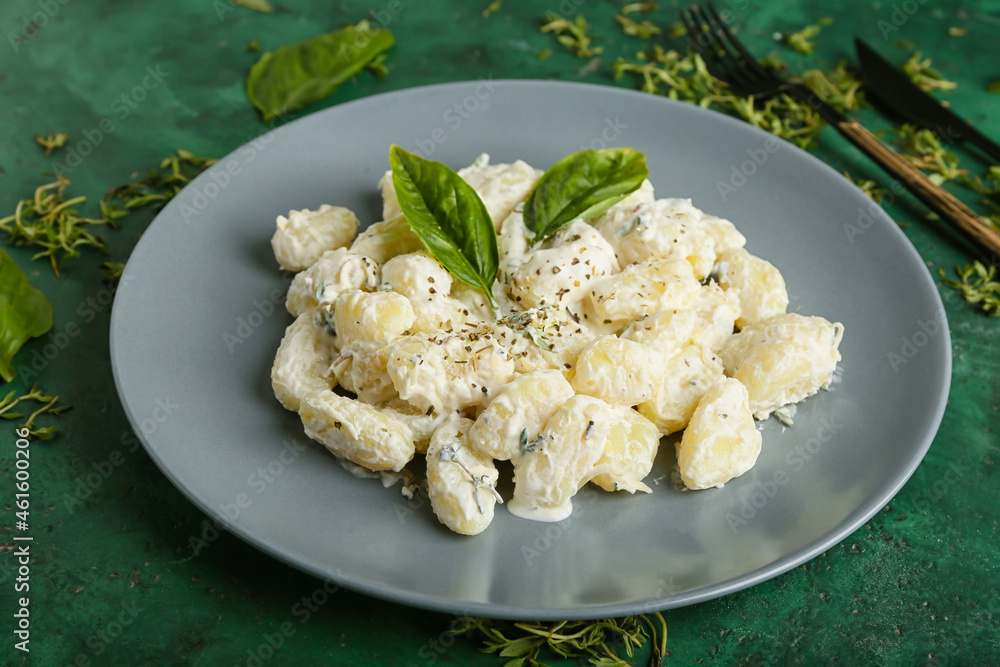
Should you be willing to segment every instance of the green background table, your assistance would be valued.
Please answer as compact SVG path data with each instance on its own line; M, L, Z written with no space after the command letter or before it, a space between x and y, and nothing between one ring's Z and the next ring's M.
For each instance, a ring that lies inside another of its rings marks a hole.
M206 517L171 485L139 447L116 396L109 360L108 335L112 290L101 281L96 252L68 261L60 278L23 248L7 249L56 307L53 334L28 343L16 358L20 365L36 359L39 377L18 377L4 391L39 383L74 406L57 421L61 433L49 443L32 443L31 654L14 651L13 424L1 425L0 656L14 664L62 665L227 664L361 665L502 664L505 660L479 653L474 643L446 635L452 617L396 605L343 590L328 595L322 582L286 566L230 535L206 533L209 545L194 556L189 537L205 533ZM564 0L562 9L585 14L603 51L598 62L577 59L539 29L541 16L560 4L505 1L488 19L480 14L488 3L451 0L385 2L280 0L275 14L257 13L224 0L129 1L6 0L0 7L0 196L4 216L41 184L66 149L47 158L33 140L34 133L66 132L80 159L69 175L74 193L89 195L88 214L107 188L132 180L177 148L219 158L266 129L243 94L246 72L259 55L243 48L256 38L264 51L360 20L385 15L398 43L388 55L389 77L380 81L365 73L310 111L384 91L477 77L561 79L632 87L633 81L614 82L609 64L619 55L630 57L647 44L623 34L613 20L620 3ZM665 614L670 630L669 663L997 664L1000 660L998 476L995 467L1000 410L999 320L984 317L942 285L953 341L954 371L948 408L930 453L896 498L855 533L811 562L750 590ZM1000 138L1000 98L984 91L1000 74L996 37L1000 24L1000 4L922 0L840 3L731 1L744 37L761 55L776 47L774 31L795 31L824 15L831 18L810 57L782 51L795 68L822 67L851 56L851 38L858 34L901 62L910 54L891 45L908 39L932 57L943 74L960 85L946 97L985 132ZM903 196L888 208L933 271L981 256ZM889 183L876 168L827 128L816 153L837 169ZM140 212L106 233L109 260L123 261L153 215ZM675 21L677 4L666 2L651 18L664 25ZM982 174L987 163L959 147L965 167ZM858 115L875 129L889 124L870 109ZM969 30L962 38L947 35L951 26ZM682 40L661 39L667 47L684 48Z

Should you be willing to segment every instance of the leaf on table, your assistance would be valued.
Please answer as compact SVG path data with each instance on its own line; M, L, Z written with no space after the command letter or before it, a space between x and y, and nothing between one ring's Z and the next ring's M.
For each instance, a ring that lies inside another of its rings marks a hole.
M53 323L53 310L50 303L42 292L31 286L26 275L5 251L0 250L0 375L5 383L15 377L12 361L15 354L28 339L40 336L49 330Z
M524 222L527 228L534 233L532 244L543 241L574 219L595 217L639 187L648 176L648 169L643 154L632 148L607 149L578 151L562 159L545 172L534 187L524 206Z
M247 95L253 105L259 110L266 121L306 107L330 95L344 82L359 72L370 62L394 44L394 38L387 29L371 27L366 21L306 40L281 47L277 50L264 53L252 68L247 80Z
M402 212L417 235L445 268L461 281L482 291L495 310L496 306L492 291L499 265L499 255L495 228L488 211L476 191L453 170L442 163L430 161L394 145L389 149L393 183Z

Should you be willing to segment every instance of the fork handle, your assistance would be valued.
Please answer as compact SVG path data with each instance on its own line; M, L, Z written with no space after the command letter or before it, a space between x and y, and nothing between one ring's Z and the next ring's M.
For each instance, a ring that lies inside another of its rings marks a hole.
M950 193L934 183L921 171L908 162L858 122L848 118L821 100L810 90L804 86L793 86L793 92L811 106L841 134L898 181L908 190L942 218L958 226L972 238L1000 257L1000 232L981 219L977 214Z

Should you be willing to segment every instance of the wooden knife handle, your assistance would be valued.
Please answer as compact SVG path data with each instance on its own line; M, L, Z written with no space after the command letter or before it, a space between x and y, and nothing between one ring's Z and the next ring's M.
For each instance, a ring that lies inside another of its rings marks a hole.
M942 218L955 224L975 240L1000 257L1000 232L991 226L967 206L941 187L933 183L925 174L902 157L856 121L842 116L833 124L839 132L902 184L907 189Z

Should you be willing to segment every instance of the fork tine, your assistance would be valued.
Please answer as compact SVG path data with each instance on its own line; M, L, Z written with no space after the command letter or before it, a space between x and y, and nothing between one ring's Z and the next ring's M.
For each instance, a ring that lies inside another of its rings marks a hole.
M693 5L689 11L691 22L698 26L697 35L691 39L712 75L733 87L752 87L754 83L752 75L748 78L747 73L741 63L741 57L727 44L717 26L719 22L708 15L704 8ZM689 37L693 34L689 31Z
M756 59L744 46L729 29L715 8L714 4L709 0L705 6L708 12L714 20L721 30L721 33L746 61L746 66L750 67L757 74L764 74L765 72Z
M730 75L725 65L725 60L721 59L715 47L717 39L710 29L710 25L698 12L698 7L694 4L689 10L680 12L682 21L686 27L689 40L694 49L702 58L711 74L721 80L725 80Z

